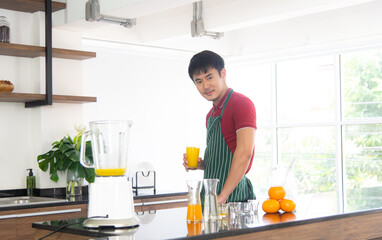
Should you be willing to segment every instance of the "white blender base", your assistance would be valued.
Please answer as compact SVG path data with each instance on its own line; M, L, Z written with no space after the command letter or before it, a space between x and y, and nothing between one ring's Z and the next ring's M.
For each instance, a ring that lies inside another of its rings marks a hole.
M136 215L134 210L133 195L131 184L125 176L117 176L99 177L97 176L94 183L89 184L89 194L88 217L89 218L84 221L83 226L89 228L111 227L118 228L130 228L139 226L139 220Z

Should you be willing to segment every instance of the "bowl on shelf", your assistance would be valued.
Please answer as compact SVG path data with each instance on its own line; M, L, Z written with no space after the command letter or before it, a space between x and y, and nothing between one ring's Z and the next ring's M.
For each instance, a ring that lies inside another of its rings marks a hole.
M9 92L9 93L13 91L14 87L14 86L10 81L4 80L0 80L0 92Z

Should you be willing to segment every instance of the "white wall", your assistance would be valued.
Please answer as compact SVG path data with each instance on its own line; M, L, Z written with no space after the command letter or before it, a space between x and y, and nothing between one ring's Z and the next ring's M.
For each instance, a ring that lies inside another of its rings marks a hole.
M37 179L37 188L44 188L66 185L62 177L57 185L49 179L49 174L39 171L36 159L37 155L47 152L51 147L51 143L62 138L66 134L75 134L74 125L82 122L82 104L56 104L48 106L26 109L23 103L10 103L0 102L0 165L0 189L18 189L25 188L26 168L33 168ZM0 56L0 78L11 81L15 85L14 93L43 93L45 89L45 59L40 57L31 59L27 58ZM0 10L0 15L7 16L10 23L12 43L36 45L45 46L44 14L40 12L32 14L4 10ZM77 60L53 59L53 94L82 95L82 62ZM53 47L81 49L81 34L74 32L69 32L56 29L53 32Z
M129 119L135 121L132 129L130 147L130 170L137 169L136 165L142 162L149 162L157 173L157 181L158 189L166 190L173 189L186 190L185 179L202 176L192 173L186 175L182 163L182 156L185 151L187 142L192 138L197 140L201 145L205 145L205 115L212 104L202 99L188 76L187 69L191 53L143 47L139 47L132 45L85 40L84 47L93 51L97 51L97 58L84 62L84 93L88 95L97 96L97 104L84 104L84 115L85 122L106 119Z

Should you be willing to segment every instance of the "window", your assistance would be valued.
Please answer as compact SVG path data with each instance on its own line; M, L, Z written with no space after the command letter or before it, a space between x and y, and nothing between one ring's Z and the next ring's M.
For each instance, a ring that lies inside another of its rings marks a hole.
M344 161L346 198L345 205L345 210L350 211L367 209L381 207L382 197L382 124L366 124L362 125L350 125L344 127Z
M342 55L342 70L344 94L343 97L343 118L348 120L374 118L382 117L382 50L378 50L376 51L369 51Z
M323 57L282 62L277 64L277 116L278 123L308 123L330 121L335 121L335 73L334 64L335 59L332 55L328 57Z
M233 67L230 78L235 90L244 94L253 100L257 109L258 127L256 138L256 150L254 164L247 176L251 179L258 199L262 201L267 198L267 192L270 185L281 184L286 188L287 196L295 200L299 213L309 212L328 213L355 211L379 207L382 200L382 50L369 50L360 52L315 57L264 64L260 66L248 64Z
M294 200L299 207L299 212L307 212L312 213L312 211L333 213L337 210L336 193L337 182L336 171L336 141L335 143L336 129L332 126L322 126L318 127L301 127L279 128L278 133L278 167L279 171L274 174L280 179L274 184L284 186L288 197ZM325 207L321 208L318 206L323 206L323 202Z

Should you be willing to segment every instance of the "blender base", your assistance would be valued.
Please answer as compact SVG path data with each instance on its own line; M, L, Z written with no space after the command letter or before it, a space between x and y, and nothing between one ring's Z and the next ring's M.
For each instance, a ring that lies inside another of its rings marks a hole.
M89 218L84 221L83 226L87 228L135 228L139 226L139 220L135 218L125 219L114 219L96 218Z
M114 228L132 228L139 225L139 220L135 213L134 208L133 195L131 183L126 176L112 176L104 177L96 176L94 182L89 185L88 219L84 220L83 226L89 228L99 228L103 227Z

